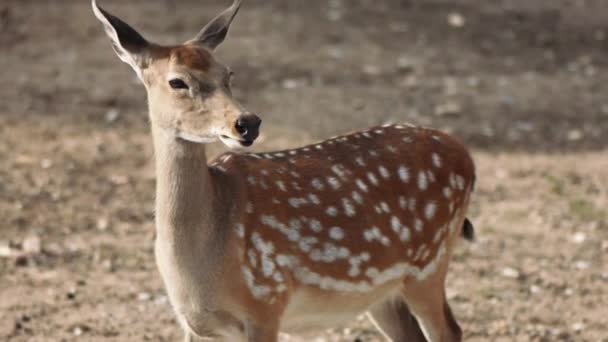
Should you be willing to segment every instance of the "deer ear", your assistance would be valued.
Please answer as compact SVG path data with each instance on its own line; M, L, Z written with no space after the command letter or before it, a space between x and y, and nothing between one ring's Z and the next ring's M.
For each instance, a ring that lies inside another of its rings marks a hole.
M113 49L121 60L131 66L140 78L143 82L142 71L147 65L147 55L150 44L139 33L126 23L106 11L97 5L96 0L92 0L92 7L95 15L102 23L107 34L111 40Z
M234 0L233 4L227 9L207 24L191 42L193 43L200 44L212 50L213 50L224 41L228 33L231 24L238 12L241 6L242 0Z

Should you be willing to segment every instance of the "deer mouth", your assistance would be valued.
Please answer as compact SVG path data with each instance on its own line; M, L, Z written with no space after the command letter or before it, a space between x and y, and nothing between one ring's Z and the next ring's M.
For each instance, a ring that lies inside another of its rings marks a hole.
M220 135L220 139L224 144L230 148L249 147L253 145L255 140L243 139L236 139L226 135Z

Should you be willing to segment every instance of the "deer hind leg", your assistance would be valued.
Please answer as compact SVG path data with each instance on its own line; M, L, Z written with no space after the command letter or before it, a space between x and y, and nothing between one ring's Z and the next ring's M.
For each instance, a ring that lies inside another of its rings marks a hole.
M457 342L462 341L462 331L454 316L446 299L444 286L445 274L445 270L447 270L447 259L443 267L439 267L436 273L421 281L410 280L406 281L403 290L404 297L407 304L418 321L427 339L432 342Z
M247 342L278 342L279 337L279 333L278 322L275 322L271 317L267 317L269 321L262 323L248 322L246 330L247 332Z
M411 312L409 308L401 296L396 296L371 308L368 313L375 326L390 340L394 342L425 342L426 339L416 319Z

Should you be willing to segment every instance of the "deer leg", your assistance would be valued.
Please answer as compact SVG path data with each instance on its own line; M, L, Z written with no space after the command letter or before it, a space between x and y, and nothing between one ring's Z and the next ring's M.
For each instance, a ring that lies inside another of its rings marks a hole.
M422 330L428 341L435 342L458 342L462 341L462 331L453 314L446 299L444 284L448 261L447 257L439 266L435 273L430 275L426 279L419 281L409 280L404 283L403 292L406 303L417 320Z
M197 337L191 332L186 330L184 340L186 342L198 342L202 340Z
M247 342L278 342L279 333L278 328L278 324L271 322L265 322L264 324L260 324L251 322L247 326Z
M390 341L397 342L426 342L426 339L416 319L412 314L409 308L403 299L399 296L388 300L371 308L368 314L375 325Z

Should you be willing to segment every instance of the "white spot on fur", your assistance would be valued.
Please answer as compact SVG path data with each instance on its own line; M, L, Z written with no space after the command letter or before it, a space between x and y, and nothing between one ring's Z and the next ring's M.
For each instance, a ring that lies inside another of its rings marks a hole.
M401 223L398 217L394 216L392 216L390 222L391 228L395 233L399 233L401 229Z
M384 179L388 179L390 177L390 173L389 172L385 167L381 166L379 166L378 169L380 174Z
M245 206L245 211L249 214L253 213L254 212L254 208L252 203L251 202L247 202Z
M437 168L441 168L442 164L442 160L438 153L432 153L432 157L433 165Z
M366 165L366 164L363 159L363 158L359 156L358 158L357 156L355 160L357 164L363 167L367 166Z
M297 208L298 208L308 203L308 201L304 198L290 198L289 197L288 202L292 207Z
M408 168L404 166L400 166L398 170L398 173L400 178L402 182L407 183L409 182L410 177L410 173Z
M378 186L379 183L377 178L372 172L368 172L367 175L367 177L371 184Z
M412 197L412 198L409 199L408 205L408 209L411 211L415 211L416 209L416 199Z
M332 171L338 176L342 178L344 178L346 175L346 173L343 166L338 164L339 165L333 165L331 168Z
M341 185L340 181L337 178L329 176L327 179L328 184L335 190L339 189Z
M457 186L459 190L464 190L465 188L465 181L463 177L459 175L456 175L456 180Z
M445 197L449 199L450 197L451 199L452 193L452 189L449 187L444 187L443 189L443 193Z
M424 225L423 221L417 218L415 220L415 229L417 232L421 232L423 230L424 226Z
M329 231L329 237L335 240L342 240L344 237L344 231L339 227L331 227Z
M313 219L309 221L309 226L311 230L317 233L321 232L322 230L322 226L321 222L315 219Z
M407 207L407 199L403 196L399 196L399 205L401 209L405 210Z
M350 217L351 217L355 216L356 212L354 207L350 200L346 198L342 198L342 203L344 210L345 214Z
M355 202L359 204L363 204L364 201L363 198L359 192L355 191L352 192L352 197Z
M331 206L326 209L326 214L333 217L337 216L338 212L337 208Z
M314 194L309 194L308 197L311 203L318 205L321 203L321 202L318 196Z
M437 208L437 204L434 202L430 202L426 204L425 211L425 217L428 219L426 220L431 220L434 216L436 212Z
M378 240L377 241L386 246L390 246L390 239L382 234L380 230L377 226L373 226L372 228L365 230L363 234L366 241L371 242Z
M418 174L418 185L419 189L423 191L427 189L428 187L428 181L426 173L424 171L420 171Z
M280 181L276 181L276 184L281 191L286 192L287 190L286 186L285 186L284 182L279 180Z
M315 189L320 191L324 190L325 187L322 181L318 178L314 178L311 182L311 184Z
M364 192L368 192L368 188L366 184L360 179L357 179L356 182L357 186Z
M249 249L247 252L247 253L249 260L250 265L254 268L258 267L257 266L257 256L254 249Z
M249 267L242 265L241 269L245 282L247 285L254 298L261 299L266 297L271 293L270 287L263 285L256 285L252 271Z
M314 245L319 241L316 237L303 237L298 241L298 245L301 250L306 253L309 253L312 249Z
M239 223L235 225L235 229L238 237L240 238L244 238L245 234L245 228L243 224L241 223Z

